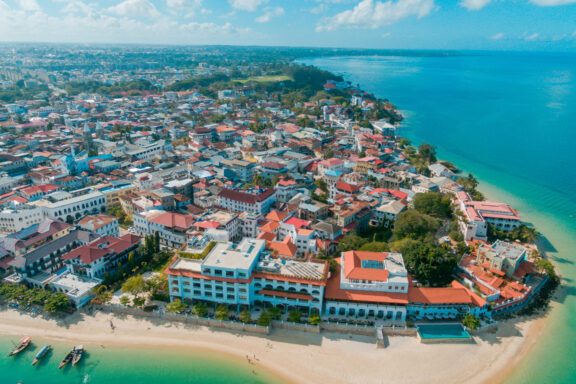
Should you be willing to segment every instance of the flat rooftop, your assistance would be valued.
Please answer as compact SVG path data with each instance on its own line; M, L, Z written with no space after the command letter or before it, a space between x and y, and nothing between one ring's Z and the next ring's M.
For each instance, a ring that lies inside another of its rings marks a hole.
M218 243L207 256L203 264L204 267L232 269L241 269L248 270L253 264L260 254L265 248L265 240L259 239L254 239L244 238L236 248L233 248L232 243Z
M270 258L268 257L259 262L258 267L258 271L268 273L273 273L288 277L292 277L301 279L318 280L323 280L325 273L325 264L323 263L277 259Z
M492 250L498 255L504 258L507 258L513 260L517 260L527 250L524 247L516 244L500 241L496 241L492 246Z
M93 279L85 277L81 277L70 273L65 273L52 281L52 284L57 285L67 290L66 294L71 297L79 298L85 295L90 293L94 287L101 283L101 280L97 279Z
M170 267L170 269L186 270L189 271L201 273L202 260L196 259L178 258Z

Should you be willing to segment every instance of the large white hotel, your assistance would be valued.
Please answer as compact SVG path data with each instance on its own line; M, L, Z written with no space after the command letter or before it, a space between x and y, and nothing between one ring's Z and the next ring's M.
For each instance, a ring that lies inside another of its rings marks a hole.
M170 295L172 299L186 299L247 306L268 304L273 306L294 307L322 310L324 293L329 268L326 262L309 262L274 259L265 248L266 240L245 238L236 247L231 243L218 243L203 260L179 258L165 271L168 276Z

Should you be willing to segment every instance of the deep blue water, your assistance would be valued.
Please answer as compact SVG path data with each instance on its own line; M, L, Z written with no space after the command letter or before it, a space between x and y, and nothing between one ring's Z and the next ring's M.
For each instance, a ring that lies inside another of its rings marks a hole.
M545 330L537 345L521 363L507 382L520 383L575 383L576 377L576 258L576 55L525 53L480 53L446 57L353 57L313 58L300 61L341 75L363 89L396 104L405 115L400 134L416 143L428 142L436 146L440 158L454 162L457 166L476 175L481 181L480 188L490 198L506 202L518 209L523 220L533 223L542 234L544 248L562 274L563 285L554 300Z

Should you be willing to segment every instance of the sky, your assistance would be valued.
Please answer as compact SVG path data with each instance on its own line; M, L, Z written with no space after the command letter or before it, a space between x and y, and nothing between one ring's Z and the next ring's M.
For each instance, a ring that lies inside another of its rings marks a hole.
M190 45L221 44L238 45L296 46L392 49L445 49L553 51L576 51L576 0L98 0L0 0L0 41L13 42L132 43Z

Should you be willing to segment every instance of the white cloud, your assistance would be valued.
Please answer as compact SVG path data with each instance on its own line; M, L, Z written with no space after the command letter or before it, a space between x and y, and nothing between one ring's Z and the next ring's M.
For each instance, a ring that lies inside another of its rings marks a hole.
M461 0L459 4L461 6L468 9L469 10L479 10L483 8L490 3L491 0Z
M202 0L166 0L166 3L169 8L182 9L192 8L196 8L202 5Z
M434 7L434 0L404 0L388 1L384 2L371 0L363 0L351 10L344 11L331 17L321 20L316 29L318 31L328 31L335 30L342 27L370 29L376 29L391 24L407 17L414 16L421 18L430 14Z
M21 9L27 11L40 11L40 7L37 1L35 0L19 0L19 4Z
M146 17L150 18L159 16L160 14L154 5L148 0L126 0L113 7L108 8L108 11L124 16L129 17Z
M268 22L274 17L283 15L285 12L283 8L279 7L268 7L264 9L265 13L261 16L257 18L256 19L255 21L260 23L264 23Z
M560 6L565 5L572 4L576 3L576 0L529 0L533 3L540 6Z
M211 36L215 34L220 35L228 35L240 33L244 33L249 32L249 29L236 28L232 24L228 22L222 25L210 22L201 23L197 22L191 22L180 26L180 29L185 32L197 34L203 34L209 36Z
M524 38L524 40L529 41L535 41L540 39L540 37L539 33L534 33L530 35L529 35Z
M181 12L186 12L183 17L190 18L195 16L196 12L200 12L202 14L207 14L211 12L211 11L201 8L202 4L202 0L166 0L166 4L171 14L176 16Z
M383 38L387 38L391 36L391 33L385 33L380 36Z
M229 0L230 5L235 9L244 11L248 11L253 12L257 10L259 6L267 2L269 0Z
M504 33L497 33L493 35L490 38L490 39L495 40L500 40L504 38L505 37Z

